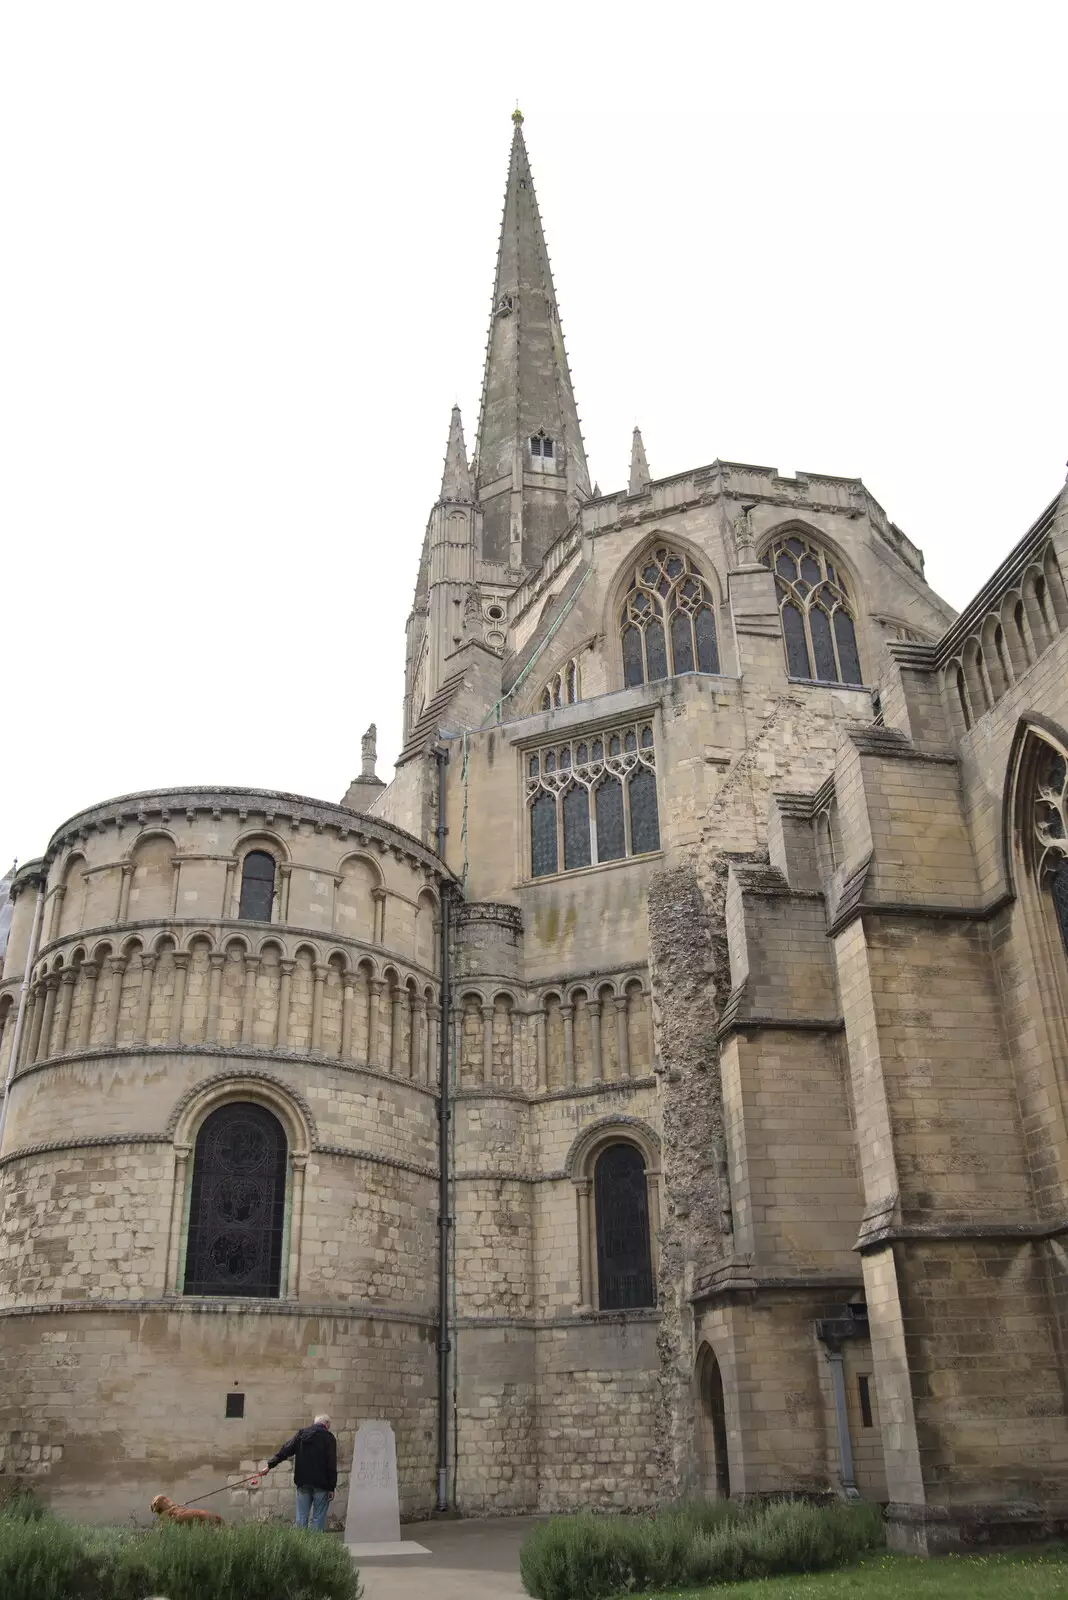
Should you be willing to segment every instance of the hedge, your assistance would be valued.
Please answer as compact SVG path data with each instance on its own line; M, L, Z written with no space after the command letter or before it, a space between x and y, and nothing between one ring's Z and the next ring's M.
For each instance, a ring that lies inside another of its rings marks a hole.
M167 1600L359 1600L362 1590L351 1556L340 1540L291 1528L248 1523L219 1528L161 1526L142 1533L85 1528L48 1516L37 1519L16 1514L0 1514L0 1596L21 1600L144 1600L150 1596L165 1596Z
M537 1600L600 1600L641 1591L732 1582L784 1573L814 1571L847 1563L883 1542L881 1508L868 1504L817 1506L800 1502L780 1501L743 1511L726 1502L694 1503L644 1517L583 1514L555 1518L531 1532L520 1552L520 1570L525 1589Z

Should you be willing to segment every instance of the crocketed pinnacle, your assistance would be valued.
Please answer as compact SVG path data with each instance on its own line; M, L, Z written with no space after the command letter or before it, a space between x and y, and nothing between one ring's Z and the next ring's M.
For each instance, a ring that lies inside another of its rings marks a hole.
M453 406L440 495L440 500L457 501L471 501L473 497L473 480L468 462L459 407Z
M630 472L628 492L632 495L640 493L647 487L651 480L645 449L639 428L635 426L633 430Z

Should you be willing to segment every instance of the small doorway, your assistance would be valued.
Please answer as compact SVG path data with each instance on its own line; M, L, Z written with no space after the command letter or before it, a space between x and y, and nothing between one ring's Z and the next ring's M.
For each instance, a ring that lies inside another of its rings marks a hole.
M711 1347L704 1343L699 1351L696 1369L697 1397L697 1437L699 1461L704 1491L709 1498L726 1499L731 1494L724 1395L720 1365Z

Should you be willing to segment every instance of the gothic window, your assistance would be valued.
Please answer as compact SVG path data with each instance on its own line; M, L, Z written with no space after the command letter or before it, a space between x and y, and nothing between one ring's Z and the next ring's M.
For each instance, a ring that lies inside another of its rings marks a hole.
M542 431L530 438L531 456L545 459L552 459L554 455L554 441Z
M1033 816L1034 848L1040 886L1049 894L1066 954L1068 954L1068 763L1061 752L1049 745L1042 752L1037 774Z
M594 1186L599 1302L600 1310L618 1310L655 1306L656 1300L652 1269L646 1167L641 1153L632 1143L610 1144L598 1157L594 1171Z
M572 659L551 679L542 692L540 703L540 710L549 710L576 703L580 698L580 674L577 659Z
M719 662L714 610L710 591L690 558L663 545L648 552L635 569L620 615L620 634L625 686L631 686L692 672L719 673Z
M660 843L653 728L650 723L641 723L562 741L527 754L525 786L530 819L530 859L533 878L658 851Z
M793 532L770 546L761 559L774 571L789 675L796 678L858 685L862 683L853 609L843 576L819 546Z
M273 902L276 864L273 857L264 851L255 850L248 853L243 864L239 914L239 918L265 922L270 922Z
M198 1134L194 1151L184 1286L187 1295L235 1297L277 1297L280 1293L287 1162L287 1138L277 1118L263 1107L249 1102L223 1105L208 1116Z

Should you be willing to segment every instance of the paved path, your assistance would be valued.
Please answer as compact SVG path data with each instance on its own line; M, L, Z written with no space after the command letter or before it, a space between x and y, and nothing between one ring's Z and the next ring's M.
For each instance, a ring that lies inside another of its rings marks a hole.
M514 1600L525 1595L519 1576L518 1554L523 1538L538 1518L498 1518L490 1520L435 1521L405 1525L401 1535L426 1547L431 1554L362 1562L359 1566L367 1600Z

